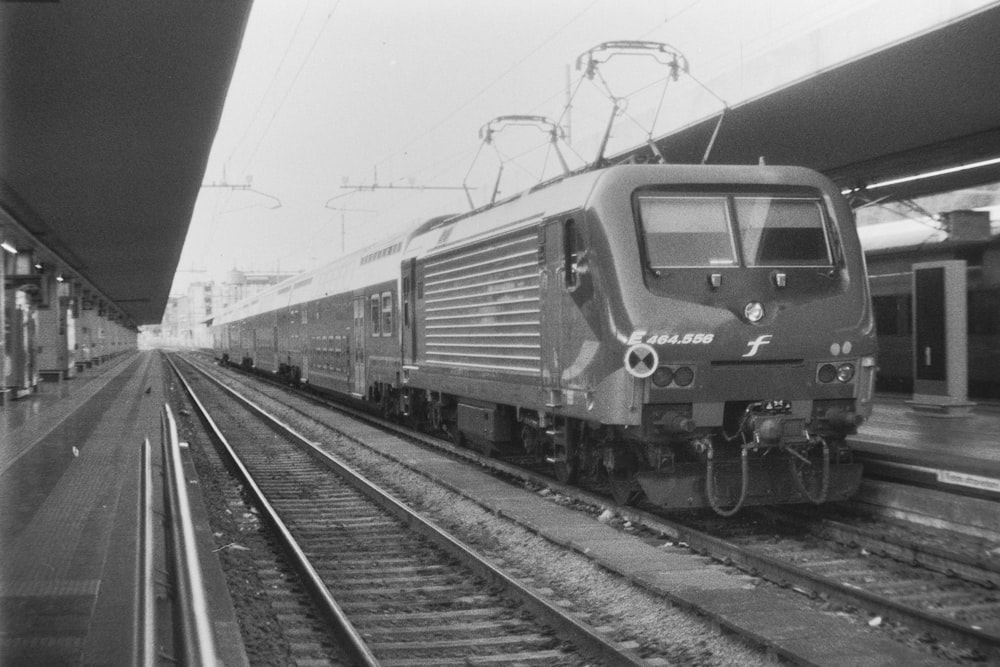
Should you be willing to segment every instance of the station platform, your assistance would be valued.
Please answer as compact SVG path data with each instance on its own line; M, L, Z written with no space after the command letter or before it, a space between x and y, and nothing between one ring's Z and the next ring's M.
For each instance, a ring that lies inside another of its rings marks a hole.
M133 663L137 547L138 482L142 443L147 437L155 449L159 448L161 412L167 396L163 365L157 352L126 355L87 370L73 378L40 385L37 392L0 407L0 665L116 665Z
M1000 402L978 402L969 414L950 417L913 409L908 403L909 396L879 394L871 418L859 427L858 434L848 438L848 442L866 464L866 473L878 466L910 470L909 479L932 478L939 484L974 490L1000 498Z

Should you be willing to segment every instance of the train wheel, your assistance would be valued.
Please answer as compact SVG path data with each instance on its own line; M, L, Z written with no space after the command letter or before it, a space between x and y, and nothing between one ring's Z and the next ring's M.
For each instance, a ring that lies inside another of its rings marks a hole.
M579 465L577 461L572 461L556 458L554 461L554 469L557 480L563 484L574 484L577 480L579 476Z
M536 462L541 462L546 458L548 444L543 434L535 427L525 424L521 430L520 437L521 445L526 453L534 458Z
M624 448L611 447L604 450L603 457L603 467L607 477L610 490L615 502L620 505L630 505L637 502L642 492L641 488L634 478L638 468L635 455Z
M578 480L580 470L578 437L577 430L571 425L567 425L553 435L553 456L552 461L556 477L559 482L565 484L574 484Z

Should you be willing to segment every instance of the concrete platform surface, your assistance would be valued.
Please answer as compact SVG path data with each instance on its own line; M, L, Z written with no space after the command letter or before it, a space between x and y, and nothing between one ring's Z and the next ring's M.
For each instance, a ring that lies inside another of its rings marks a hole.
M160 416L166 397L164 371L157 353L143 351L88 370L74 378L41 386L37 393L0 407L0 665L124 665L132 663L134 636L134 595L136 588L138 485L141 445L147 437L156 450L160 444ZM220 611L214 620L232 625L232 609Z

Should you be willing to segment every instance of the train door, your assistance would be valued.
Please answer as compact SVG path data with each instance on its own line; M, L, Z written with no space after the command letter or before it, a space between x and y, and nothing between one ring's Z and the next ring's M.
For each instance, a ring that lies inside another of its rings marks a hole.
M364 295L354 297L353 343L352 347L354 372L352 393L361 397L365 395L367 384L365 362L365 346L366 338L365 313L367 305Z
M417 292L416 277L416 258L411 258L404 262L402 268L402 297L401 301L402 309L401 313L403 337L402 343L403 347L402 354L403 364L416 364L417 348L417 335L415 317L415 309Z
M540 258L544 257L542 298L544 306L541 313L542 329L542 370L543 384L562 400L552 402L572 401L574 397L566 392L586 390L588 366L597 350L596 339L581 311L581 305L588 297L588 290L582 289L579 264L583 249L582 235L577 218L567 217L546 223Z

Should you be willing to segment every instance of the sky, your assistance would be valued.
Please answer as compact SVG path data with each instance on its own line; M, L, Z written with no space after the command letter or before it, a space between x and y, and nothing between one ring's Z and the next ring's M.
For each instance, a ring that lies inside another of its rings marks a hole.
M560 159L551 142L552 124L495 123L486 143L480 133L495 118L514 115L543 116L562 129L558 147L570 169L593 161L616 98L619 109L606 152L612 154L715 113L729 106L989 3L982 0L625 0L255 0L172 290L180 295L190 282L220 280L229 270L290 272L308 269L370 244L424 218L484 205L496 190L501 198L561 173ZM605 42L629 39L664 44L664 54L677 53L689 71L671 80L668 56L649 48L608 58L610 50L593 51L598 67L594 78L584 77L587 52Z

